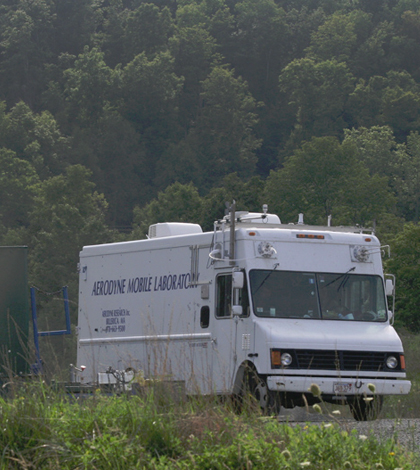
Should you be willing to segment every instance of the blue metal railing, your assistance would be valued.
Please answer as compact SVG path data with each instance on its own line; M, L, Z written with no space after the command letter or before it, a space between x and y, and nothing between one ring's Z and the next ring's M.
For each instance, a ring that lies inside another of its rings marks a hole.
M34 341L36 356L36 363L32 365L32 371L35 373L42 373L42 363L40 354L39 341L39 336L49 336L66 335L71 334L71 328L69 307L68 292L67 286L64 286L62 289L64 304L65 313L66 329L64 330L42 331L38 331L37 319L36 304L36 297L35 293L37 289L36 287L30 287L31 301L31 308L33 325Z

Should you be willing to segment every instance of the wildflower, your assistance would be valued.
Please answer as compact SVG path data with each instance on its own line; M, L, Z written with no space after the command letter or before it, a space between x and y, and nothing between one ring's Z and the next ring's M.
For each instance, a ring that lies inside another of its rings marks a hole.
M324 428L327 428L332 427L332 423L326 423L328 424L324 424Z
M391 452L393 451L389 452L390 457L391 456L395 456L395 452Z
M321 394L321 390L318 384L312 383L309 389L309 390L312 394L315 397L319 397Z
M333 413L331 414L336 415L341 415L341 414L340 410L335 410L331 412Z
M363 441L365 441L367 438L367 436L365 435L359 435L359 439Z
M367 402L373 401L373 397L367 397L363 398L364 401Z
M285 449L282 453L283 457L284 455L285 460L289 460L293 457L292 456L289 450Z
M322 414L322 410L320 406L321 405L315 404L313 406L314 411L318 413L318 414Z
M303 467L307 467L311 465L311 462L307 461L300 463L300 466Z
M367 386L369 390L373 393L377 392L376 391L376 387L373 383L369 383Z

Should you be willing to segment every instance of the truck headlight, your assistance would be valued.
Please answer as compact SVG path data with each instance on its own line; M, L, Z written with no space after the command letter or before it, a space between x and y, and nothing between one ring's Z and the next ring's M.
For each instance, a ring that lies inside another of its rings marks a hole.
M293 360L291 354L290 354L286 352L281 355L281 362L282 366L286 367L291 365L291 364Z
M398 365L398 359L394 356L388 356L386 360L386 366L390 369L395 369Z

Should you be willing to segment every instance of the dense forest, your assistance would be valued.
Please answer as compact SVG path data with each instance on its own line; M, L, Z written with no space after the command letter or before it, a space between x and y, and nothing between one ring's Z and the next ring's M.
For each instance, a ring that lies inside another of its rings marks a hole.
M0 244L30 246L30 283L50 292L69 284L71 298L77 302L77 257L82 245L145 237L149 224L164 221L199 222L206 230L224 214L225 201L236 199L239 209L259 210L264 202L287 223L297 221L298 213L303 211L307 223L324 224L330 214L334 223L373 226L383 242L391 244L392 256L387 267L398 276L397 322L415 332L420 331L420 226L420 0L36 0L0 0ZM61 315L43 299L44 319L54 325Z

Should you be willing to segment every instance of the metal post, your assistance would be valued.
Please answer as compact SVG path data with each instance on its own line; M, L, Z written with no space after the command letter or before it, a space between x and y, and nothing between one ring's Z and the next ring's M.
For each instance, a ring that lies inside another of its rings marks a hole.
M235 220L236 214L235 216L236 208L236 202L234 199L230 208L230 249L229 251L230 265L235 265Z
M36 364L37 372L42 372L42 365L40 356L39 343L39 335L37 323L36 304L35 292L35 288L31 286L30 290L31 300L31 307L33 327L34 341L36 357Z
M69 307L68 290L67 286L62 287L63 292L64 306L65 311L66 325L66 333L64 334L71 334L71 327L70 316Z

